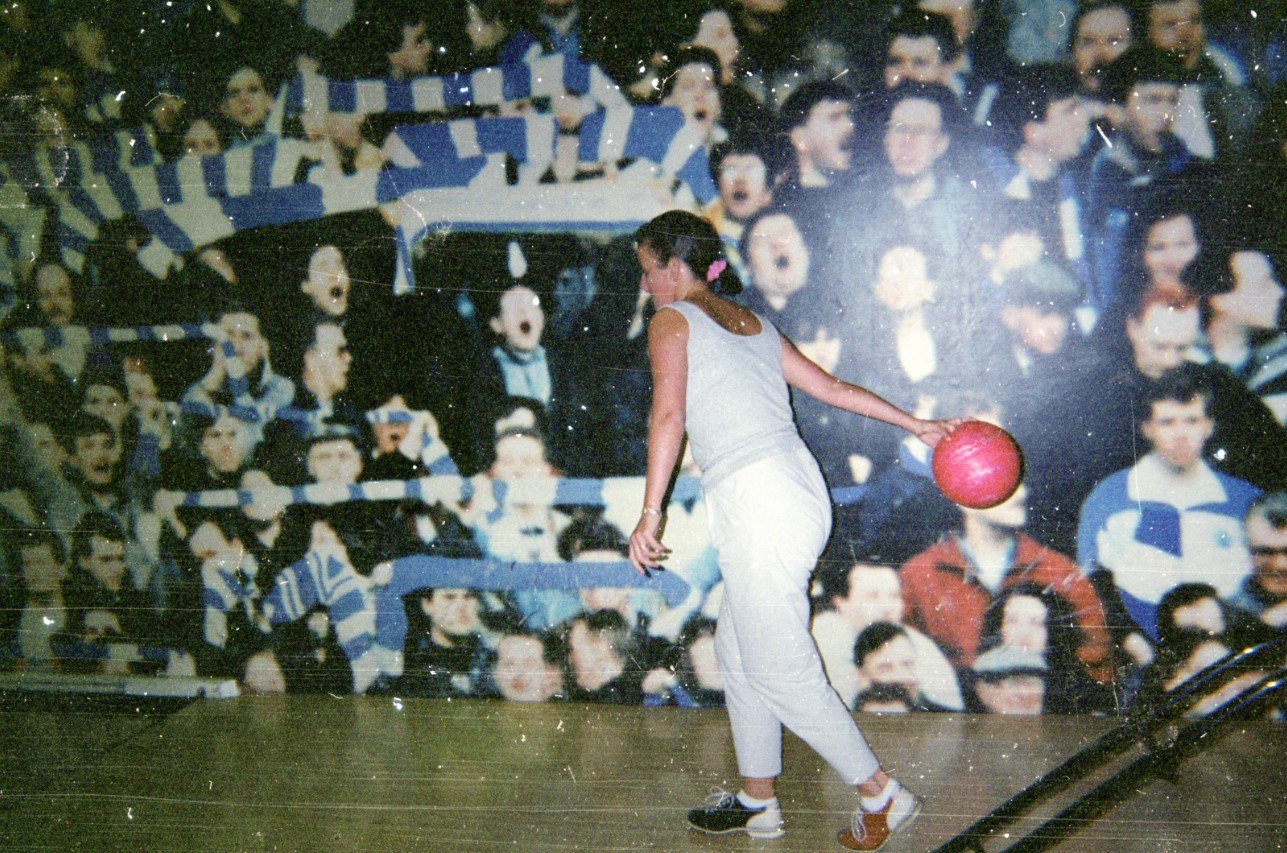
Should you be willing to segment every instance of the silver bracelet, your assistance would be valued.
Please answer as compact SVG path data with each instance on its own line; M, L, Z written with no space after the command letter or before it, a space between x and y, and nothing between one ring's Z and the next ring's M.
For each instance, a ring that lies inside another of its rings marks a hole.
M663 510L656 508L644 506L642 510L642 514L649 515L654 515L661 516L664 514Z

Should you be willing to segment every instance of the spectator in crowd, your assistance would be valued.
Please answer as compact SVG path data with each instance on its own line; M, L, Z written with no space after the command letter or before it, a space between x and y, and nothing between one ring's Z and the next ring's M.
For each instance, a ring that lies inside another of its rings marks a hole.
M1262 401L1225 368L1187 362L1200 338L1200 311L1196 300L1187 295L1153 291L1144 293L1124 325L1131 352L1131 363L1118 365L1104 376L1096 414L1101 440L1098 453L1102 464L1113 464L1114 470L1126 467L1137 461L1136 425L1142 422L1139 413L1146 411L1151 387L1162 378L1181 369L1206 385L1210 411L1214 421L1214 433L1208 438L1204 454L1209 463L1223 473L1247 480L1264 489L1275 489L1287 480L1287 433Z
M1257 248L1221 244L1204 251L1190 278L1202 301L1204 338L1197 348L1197 355L1213 364L1224 367L1245 384L1274 414L1280 424L1287 423L1287 335L1280 323L1285 289L1278 279L1270 254Z
M565 674L563 664L565 652L562 642L554 634L543 634L520 628L514 628L501 634L496 645L495 655L490 667L491 686L495 694L505 700L523 702L545 702L564 698L565 686Z
M1076 523L1075 513L1090 490L1110 472L1099 459L1100 430L1095 411L1087 412L1087 402L1097 395L1107 365L1077 330L1075 314L1085 291L1066 269L1044 261L1014 269L1001 282L995 323L981 323L985 339L979 342L981 375L985 377L989 393L1004 414L1007 427L1023 449L1026 481L1030 489L1028 534L1061 554L1075 552ZM1068 465L1068 458L1079 459L1079 465Z
M253 145L273 139L277 134L267 126L273 100L260 71L251 65L241 65L225 79L219 114L228 125L230 133L227 147L231 149Z
M1256 115L1257 104L1247 84L1246 73L1229 53L1208 42L1203 17L1205 3L1201 0L1149 0L1144 4L1147 36L1150 44L1178 59L1184 70L1186 88L1193 87L1197 96L1190 104L1182 95L1182 107L1192 111L1191 126L1182 134L1194 154L1209 158L1226 150L1226 146L1237 148L1243 143ZM1187 126L1191 122L1180 118Z
M101 623L109 624L116 639L140 645L154 645L160 637L154 601L148 591L137 588L125 565L126 535L115 520L105 514L90 512L82 519L80 528L72 534L71 564L63 585L67 620L66 629L74 638L83 639L92 628L91 614L95 614Z
M1094 281L1092 303L1100 312L1120 298L1122 261L1126 234L1133 220L1151 206L1160 193L1177 187L1184 172L1191 167L1192 154L1172 132L1184 73L1176 59L1148 45L1136 44L1108 65L1103 74L1101 92L1109 104L1106 114L1113 128L1091 164L1087 196L1087 226L1090 232Z
M876 683L856 695L854 703L854 710L863 713L908 713L914 710L915 702L903 685L895 683Z
M223 413L215 417L203 415L185 416L183 433L189 438L161 457L164 484L166 488L182 491L199 491L209 489L235 488L250 457L251 447L248 425L231 414Z
M78 394L73 380L57 361L57 351L41 330L21 330L16 334L17 345L8 350L8 360L11 367L11 384L20 412L30 423L62 424L78 406Z
M18 533L18 561L21 568L21 587L24 593L17 631L17 653L30 670L47 670L59 666L51 642L67 627L67 615L62 584L68 573L65 548L56 535L42 529L30 529Z
M295 407L314 413L318 421L333 419L352 424L356 423L356 414L346 398L353 358L345 332L341 326L332 322L323 322L308 328L309 337L298 360L298 377Z
M264 591L272 589L271 571L261 566L226 519L210 515L193 530L190 539L190 548L199 561L203 608L198 631L199 640L192 649L197 665L197 673L203 676L242 679L251 660L265 652L271 653L271 638L263 611Z
M215 120L204 116L194 116L186 125L181 136L181 156L205 157L222 153L227 144Z
M257 666L266 671L267 675L275 679L274 664L280 673L281 687L287 693L308 693L342 695L353 691L354 685L351 667L337 639L335 627L326 608L316 605L303 618L274 628L273 651L258 655L255 664L247 669L253 674ZM278 685L274 684L271 689L263 689L262 682L256 692L276 692Z
M476 593L471 589L440 588L423 590L407 598L408 614L417 616L406 633L404 670L395 688L402 695L442 698L473 695L477 691L485 650L480 632L479 601Z
M983 619L980 641L980 659L994 648L1008 647L1041 654L1047 668L1044 711L1052 713L1103 713L1113 710L1113 693L1108 687L1095 681L1077 656L1085 637L1078 626L1072 605L1061 595L1032 583L1025 583L1005 589L991 605Z
M1287 492L1279 491L1265 494L1255 500L1248 509L1243 521L1244 531L1252 562L1252 572L1228 601L1239 611L1280 632L1287 630Z
M979 656L972 666L973 690L980 712L1015 715L1040 715L1045 707L1048 672L1047 664L1040 653L1010 646L999 646Z
M895 684L903 688L912 699L912 711L946 711L950 709L934 702L925 695L921 688L916 649L903 626L887 622L877 621L869 625L858 634L852 650L852 658L857 670L859 693L874 685Z
M951 710L963 710L962 697L954 669L936 643L924 634L903 624L903 605L899 575L896 567L868 561L855 562L841 573L824 571L822 578L826 609L816 612L811 622L811 631L818 646L829 681L849 707L855 708L855 698L861 691L861 680L854 659L854 644L864 629L878 621L900 626L915 650L917 680L924 695L936 704Z
M774 203L785 208L809 228L820 227L848 203L844 185L854 174L855 123L852 112L853 93L841 83L833 81L807 83L799 87L782 105L779 115L779 130L789 141L794 157L774 192ZM822 248L823 233L810 229L805 236L811 249L817 251Z
M572 619L567 635L568 659L572 681L569 697L573 699L616 704L639 705L643 703L645 670L639 663L639 652L625 617L615 610L597 610Z
M218 336L211 347L212 361L210 369L184 392L181 402L207 405L237 405L256 409L268 416L273 412L292 403L295 396L295 384L289 379L274 372L269 358L270 344L261 332L259 318L255 313L241 306L230 306L218 318ZM246 424L247 435L252 449L262 440L264 433L264 420ZM231 359L227 350L231 346Z
M908 11L894 18L887 26L882 80L886 89L894 89L904 80L922 83L933 83L951 87L954 79L953 61L956 57L957 46L950 19L938 13L919 11Z
M1009 156L1001 157L1001 151L984 152L995 183L1012 219L1034 226L1049 255L1089 284L1088 248L1081 206L1085 188L1077 164L1087 140L1089 113L1077 93L1078 82L1074 73L1062 65L1038 65L1016 70L1009 78L1005 94L999 98L993 114L1005 131L997 134Z
M724 707L723 682L715 652L715 620L699 614L691 617L682 627L676 642L678 657L671 677L666 678L664 689L651 691L644 698L645 706L674 705L681 707Z
M1030 582L1065 597L1073 606L1077 624L1085 634L1076 651L1077 658L1100 683L1110 683L1113 678L1110 641L1104 611L1088 579L1070 559L1037 543L1023 532L1027 519L1027 488L1021 485L1014 495L1000 505L987 509L961 508L962 529L908 561L900 570L907 622L935 639L958 669L970 668L978 654L984 615L989 605L1007 588Z
M485 356L479 370L477 391L484 400L498 400L508 395L526 397L539 401L549 428L550 449L560 468L569 475L588 474L598 469L593 443L586 441L600 421L597 402L586 395L577 372L577 359L561 348L545 343L546 313L541 296L526 283L514 280L501 290L488 315L488 326L497 341Z
M697 126L707 147L727 141L729 132L722 108L719 81L721 64L718 56L711 49L695 46L688 46L679 49L662 69L660 97L660 105L678 108L683 115L686 123Z
M1079 77L1081 94L1098 101L1104 71L1109 64L1127 50L1134 42L1134 17L1131 5L1125 0L1091 0L1079 4L1072 18L1069 30L1071 37L1069 48L1073 67Z
M748 222L772 203L778 164L770 151L771 141L766 135L753 135L748 132L739 132L712 148L710 156L711 172L719 191L719 196L705 212L728 248L730 261L740 273L747 271L746 262L740 248Z
M1081 510L1078 534L1078 561L1085 573L1099 575L1097 586L1118 630L1124 636L1140 632L1153 639L1158 636L1157 608L1165 592L1181 582L1209 582L1224 596L1232 595L1252 569L1241 520L1260 491L1253 485L1213 469L1203 458L1203 447L1216 429L1211 406L1212 392L1195 369L1170 372L1151 386L1140 412L1140 432L1149 449L1134 466L1109 476L1093 490Z

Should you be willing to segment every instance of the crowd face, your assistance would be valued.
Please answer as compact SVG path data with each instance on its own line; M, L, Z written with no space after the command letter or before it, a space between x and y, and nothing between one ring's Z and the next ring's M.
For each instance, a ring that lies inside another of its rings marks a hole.
M950 70L944 62L938 41L930 36L915 37L900 35L893 39L888 48L883 75L885 86L891 90L905 80L923 83L945 83L950 75Z
M500 638L496 651L497 656L493 669L493 678L502 697L507 700L526 702L543 702L553 697L562 688L563 676L559 667L545 660L543 645L536 637L517 635L510 635Z
M848 578L849 588L848 595L842 598L838 597L833 600L836 611L852 626L860 630L876 622L902 623L903 605L899 577L895 568L876 565L859 564L850 569Z
M1044 701L1045 683L1041 677L1033 675L1013 675L994 682L981 682L976 685L976 692L983 704L993 713L1013 715L1041 715Z
M555 472L547 459L547 452L544 442L533 434L512 434L500 437L495 448L496 458L490 470L491 475L497 479L508 481L533 477L544 477L553 476Z
M348 310L352 282L342 253L336 246L327 245L319 248L310 256L307 278L301 285L301 289L312 301L317 310L331 317L342 317Z
M108 431L75 437L73 458L76 466L88 484L94 487L109 487L114 484L121 455L121 447L114 434Z
M1096 10L1085 15L1080 21L1072 46L1072 60L1084 88L1091 91L1099 90L1103 69L1132 45L1132 31L1130 15L1125 7L1114 6Z
M1245 251L1235 253L1230 260L1230 268L1235 284L1233 290L1213 296L1210 301L1212 306L1220 315L1248 328L1268 330L1277 328L1284 295L1283 285L1276 279L1272 264L1266 255L1258 251Z
M59 594L61 590L61 583L67 573L66 566L58 561L54 549L51 545L28 546L21 550L21 560L24 581L28 595L44 597Z
M315 391L332 396L341 392L347 387L347 376L352 364L352 356L343 330L337 325L326 323L317 325L313 344L305 355L305 369L312 379Z
M1275 527L1262 512L1248 518L1245 527L1247 541L1252 557L1254 574L1264 591L1277 598L1287 597L1287 526Z
M1181 285L1180 274L1196 257L1200 248L1192 218L1187 213L1154 223L1147 232L1143 253L1143 262L1153 284Z
M933 166L947 151L949 139L943 128L941 110L937 104L917 98L909 98L897 104L892 111L884 135L884 149L887 161L896 177L907 180L916 179L928 174Z
M729 153L720 162L717 184L721 199L730 218L744 222L771 203L772 197L768 182L767 166L759 155L751 153Z
M824 174L847 171L852 164L855 127L849 102L824 99L812 108L805 123L791 130L790 139L801 161L807 161L813 168Z
M1186 472L1191 470L1200 462L1205 444L1214 431L1214 421L1206 411L1207 402L1201 395L1186 403L1170 400L1158 400L1153 402L1148 419L1141 424L1141 433L1164 463L1177 472Z
M803 237L793 218L785 213L774 213L759 219L747 237L747 261L754 286L769 297L784 299L803 288L808 280L810 258Z
M1149 153L1161 153L1165 137L1170 133L1178 107L1179 86L1162 82L1142 82L1133 87L1126 100L1124 120L1128 132L1139 146Z
M229 415L224 415L203 431L200 446L200 452L213 474L228 475L237 472L242 466L246 453L245 428L241 421Z
M259 322L256 316L247 312L237 312L223 315L220 321L220 325L227 341L232 344L235 355L240 361L247 372L255 370L267 356L267 340L261 335Z
M220 154L222 150L222 143L216 129L208 120L198 118L194 120L188 125L183 138L183 154L200 157Z
M705 134L709 134L721 117L721 104L717 81L717 70L704 63L690 63L679 68L675 73L670 93L663 99L662 104L679 108L686 122L696 124Z
M1061 350L1068 336L1071 324L1069 315L1057 310L1046 310L1038 306L1026 305L1009 307L1003 310L1003 321L1010 330L1021 347L1032 354L1045 357L1053 356Z
M612 646L611 639L604 633L590 631L582 620L578 620L573 625L568 637L569 661L577 683L583 690L592 691L602 688L623 673L623 663Z
M1199 0L1176 0L1172 2L1154 2L1148 9L1148 33L1150 41L1159 48L1181 57L1189 64L1196 62L1205 46L1205 32Z
M908 637L899 635L868 654L860 668L860 674L868 681L874 684L894 684L905 687L910 695L914 697L920 692L920 683L917 668L917 658L915 649Z
M272 100L258 71L248 67L244 67L234 72L226 83L221 108L222 115L238 128L244 131L256 131L264 124L272 105Z
M1038 123L1029 123L1025 129L1029 142L1036 145L1056 163L1065 163L1077 157L1084 146L1089 128L1090 115L1079 98L1075 96L1048 103L1045 121Z
M390 70L394 78L404 80L412 77L426 74L428 70L428 59L434 48L433 44L426 36L427 25L421 22L413 24L404 24L402 28L402 37L400 45L387 55Z
M720 82L727 86L734 81L741 46L728 13L722 9L712 9L702 15L692 44L710 49L719 57L721 64Z
M175 94L167 92L159 92L148 107L150 121L157 131L164 133L172 133L179 128L186 104L183 98Z
M540 298L533 290L525 286L519 285L508 288L501 297L498 315L490 321L490 328L502 338L504 346L512 352L521 353L532 353L540 344L545 324L545 315Z
M125 542L111 540L95 534L90 537L88 553L82 558L81 567L103 586L112 591L120 591L125 575Z
M905 313L916 310L934 299L935 284L929 279L926 258L920 251L911 247L901 246L888 250L878 263L877 274L873 289L876 299L885 307L895 313Z
M1127 338L1132 347L1134 363L1137 370L1150 379L1158 379L1166 372L1181 365L1200 337L1200 317L1197 307L1177 308L1165 305L1151 305L1141 318L1129 318L1126 323Z
M307 469L309 474L316 482L350 485L357 482L362 470L362 460L359 452L351 439L347 438L336 439L316 442L310 446L307 457Z
M48 263L40 266L35 274L34 281L38 307L50 326L65 326L71 323L75 307L74 294L70 274L61 265Z
M455 640L467 637L479 630L480 626L478 614L479 606L477 595L471 589L435 589L432 594L421 598L423 612L430 618L436 642L439 633L448 645Z
M1000 628L1002 644L1013 647L1045 654L1048 642L1047 607L1038 597L1026 595L1013 595L1006 601Z
M119 430L128 412L128 407L124 394L116 386L101 384L93 384L85 386L82 401L82 410L102 418Z

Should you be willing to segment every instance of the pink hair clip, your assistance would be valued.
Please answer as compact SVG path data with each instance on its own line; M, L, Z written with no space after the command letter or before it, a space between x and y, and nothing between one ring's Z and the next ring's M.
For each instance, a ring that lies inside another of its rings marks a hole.
M706 282L713 282L717 280L722 272L726 269L728 264L725 259L717 259L710 264L706 273Z

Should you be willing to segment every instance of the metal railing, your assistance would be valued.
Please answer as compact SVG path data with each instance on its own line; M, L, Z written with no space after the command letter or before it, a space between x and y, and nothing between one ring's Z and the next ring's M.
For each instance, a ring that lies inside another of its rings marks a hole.
M1282 657L1287 651L1287 638L1278 638L1241 651L1207 667L1173 691L1151 709L1131 714L1123 724L1109 731L937 849L936 853L963 853L967 851L986 851L985 844L994 839L998 831L1015 823L1037 805L1077 785L1095 771L1138 744L1143 744L1150 753L1126 766L1006 851L1041 850L1063 839L1129 794L1143 777L1172 776L1179 763L1220 739L1208 736L1221 731L1228 723L1271 708L1286 684L1287 670L1282 670ZM1199 698L1244 672L1270 661L1275 672L1233 698L1208 715L1171 732L1175 723Z

